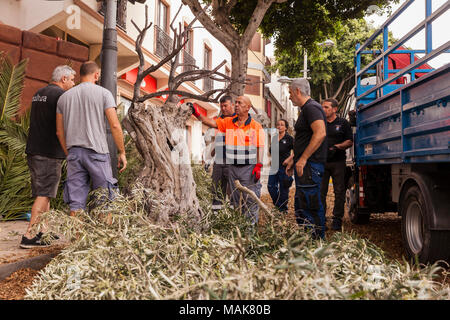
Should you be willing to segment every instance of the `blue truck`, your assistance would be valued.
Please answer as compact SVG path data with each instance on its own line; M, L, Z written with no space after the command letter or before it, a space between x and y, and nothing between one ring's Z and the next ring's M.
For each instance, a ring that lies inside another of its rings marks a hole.
M355 130L352 169L346 197L351 222L359 224L369 223L371 213L397 212L401 216L402 236L405 251L410 258L421 263L430 263L440 260L450 261L450 62L437 69L430 68L427 62L439 55L450 54L450 40L436 48L432 48L432 22L448 10L450 6L450 0L432 12L432 0L425 0L425 19L393 45L388 46L388 35L389 25L415 0L408 0L362 45L357 45L355 54L356 76L354 111L350 113ZM423 30L425 31L425 50L416 50L405 48L404 43ZM410 63L400 69L390 62L393 55L401 55L409 57ZM373 41L379 36L383 37L383 48L378 50L369 49ZM363 55L371 55L372 60L362 67Z

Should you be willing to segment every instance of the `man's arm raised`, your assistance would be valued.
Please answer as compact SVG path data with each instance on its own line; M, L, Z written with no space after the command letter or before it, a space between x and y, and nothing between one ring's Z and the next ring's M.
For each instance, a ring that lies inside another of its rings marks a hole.
M191 108L192 112L193 115L200 121L204 124L210 127L214 128L218 128L216 121L214 119L208 118L200 114L200 113L197 106L196 106L190 102L188 102L187 105Z

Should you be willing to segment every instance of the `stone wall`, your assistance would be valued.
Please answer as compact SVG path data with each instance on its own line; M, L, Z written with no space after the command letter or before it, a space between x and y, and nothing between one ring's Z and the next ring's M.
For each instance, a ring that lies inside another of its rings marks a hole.
M26 71L26 76L21 101L21 111L27 110L31 105L31 101L32 97L38 89L47 85L51 78L51 74L56 66L66 64L70 62L72 67L77 73L75 79L75 83L79 82L79 73L80 67L83 62L88 60L90 50L86 47L47 36L27 31L23 31L11 26L0 24L0 52L3 51L9 56L14 64L24 59L29 59Z

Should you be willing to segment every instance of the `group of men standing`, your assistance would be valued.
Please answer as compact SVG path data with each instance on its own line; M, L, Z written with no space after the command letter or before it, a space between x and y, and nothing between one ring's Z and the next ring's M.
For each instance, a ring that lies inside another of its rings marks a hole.
M345 150L352 146L352 134L350 126L346 120L337 116L337 100L327 99L320 104L311 98L309 82L303 78L292 79L289 87L290 99L301 110L295 126L295 138L285 134L288 124L284 119L276 126L282 134L278 142L281 143L280 153L271 157L280 156L280 165L275 174L269 176L268 188L275 205L282 211L287 212L288 190L294 174L296 190L294 207L297 223L311 229L314 238L325 238L325 226L326 198L329 180L332 176L335 195L335 202L333 214L332 229L341 230L344 211L345 189ZM264 142L264 133L260 124L250 116L251 100L247 97L241 96L236 99L234 111L232 98L227 96L220 99L221 115L214 120L201 115L192 104L193 114L203 123L220 131L216 134L215 159L213 170L214 194L213 209L219 209L227 193L234 207L238 207L241 194L236 189L234 181L239 180L243 186L251 190L259 197L261 188L260 178L261 174ZM258 204L250 197L244 195L244 211L254 224L258 222Z
M67 178L63 192L64 201L69 204L71 215L76 215L76 211L85 209L89 190L102 187L108 190L110 200L114 197L117 180L113 177L106 135L107 121L119 152L118 167L123 171L127 164L121 126L117 116L115 99L109 91L97 85L100 75L100 70L95 62L89 61L80 66L80 83L75 87L74 78L76 73L70 66L59 66L53 71L51 84L37 91L32 100L30 128L26 147L27 159L31 175L32 194L35 199L28 228L20 243L22 249L45 245L42 232L32 236L32 227L39 221L41 213L50 210L50 198L56 197L61 174L62 159L67 159ZM340 229L344 212L345 178L345 149L352 145L352 135L348 121L336 116L337 102L333 99L326 99L321 105L310 97L310 85L305 78L292 79L289 87L290 99L301 111L295 126L295 138L285 135L288 124L285 120L279 122L282 160L276 174L281 177L269 177L269 190L276 206L283 211L287 212L288 190L294 174L296 189L294 206L297 223L311 229L314 237L324 238L325 226L326 195L328 190L328 179L332 177L336 197L333 220L333 229ZM221 115L215 119L208 118L200 114L196 106L189 102L194 116L210 127L217 129L213 173L215 199L212 207L219 210L227 194L235 208L240 207L253 224L257 224L259 208L257 201L246 193L240 193L235 184L236 179L259 198L261 193L261 173L263 165L265 135L262 126L248 113L253 104L247 96L239 96L234 102L232 96L225 96L220 99ZM277 182L283 190L278 190Z
M35 199L31 212L31 219L27 230L20 243L20 248L31 248L49 244L43 238L46 229L33 236L33 226L39 221L41 213L50 210L50 198L56 197L61 176L61 167L63 159L67 159L67 178L63 193L64 200L70 207L71 215L75 215L78 210L85 209L88 195L91 188L95 189L101 187L109 190L109 199L113 198L117 180L113 177L106 135L106 127L108 122L115 143L119 152L118 166L121 173L126 167L127 162L124 145L122 129L116 111L116 104L111 92L96 84L100 76L100 70L95 62L89 61L81 65L80 72L81 83L75 86L74 79L76 72L69 66L65 65L55 68L49 85L37 91L32 100L30 127L27 142L26 153L31 176L32 195Z

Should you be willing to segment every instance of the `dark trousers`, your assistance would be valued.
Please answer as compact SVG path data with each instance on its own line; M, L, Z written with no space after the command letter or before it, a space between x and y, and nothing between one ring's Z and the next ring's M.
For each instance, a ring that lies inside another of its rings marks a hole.
M252 172L255 167L254 163L249 165L229 165L229 185L231 193L230 199L235 209L240 209L250 221L254 224L258 224L259 214L259 206L257 202L251 197L246 193L240 191L236 188L235 184L235 180L239 180L242 186L246 187L255 193L258 198L260 198L262 186L259 179L256 183L253 177ZM242 206L240 206L241 198L242 194Z
M273 175L269 175L268 181L268 185L267 185L269 193L275 206L281 211L287 212L288 208L289 189L293 181L293 177L286 175L286 166L280 166L277 173Z
M313 229L313 237L316 238L320 237L325 238L325 213L320 196L320 191L324 169L324 165L321 163L316 163L308 161L304 168L302 177L298 177L296 170L294 170L294 174L296 186L295 201L295 212L296 220L299 225L303 225L308 229Z
M214 195L212 209L217 210L222 208L223 201L226 199L226 195L230 193L228 189L229 188L228 184L229 174L229 165L225 164L220 164L214 163L213 167L212 178L213 183L212 186L213 195Z
M344 214L345 194L346 190L345 185L345 179L346 165L344 161L337 162L330 162L325 164L324 176L323 177L321 189L321 197L324 208L326 214L326 199L328 191L329 181L330 177L332 178L335 197L333 212L333 219L340 220L343 218Z

